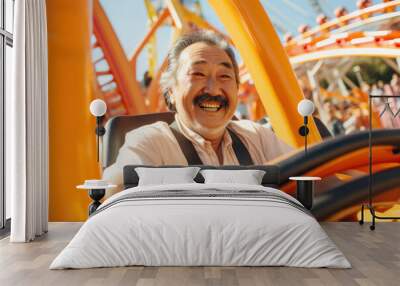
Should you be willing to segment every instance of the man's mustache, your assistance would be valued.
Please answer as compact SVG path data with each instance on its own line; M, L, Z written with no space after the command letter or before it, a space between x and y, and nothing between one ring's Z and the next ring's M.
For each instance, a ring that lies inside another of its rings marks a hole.
M208 93L204 93L199 95L194 98L193 103L196 105L203 101L212 101L220 103L220 105L224 107L228 105L228 100L225 98L221 96L214 96Z

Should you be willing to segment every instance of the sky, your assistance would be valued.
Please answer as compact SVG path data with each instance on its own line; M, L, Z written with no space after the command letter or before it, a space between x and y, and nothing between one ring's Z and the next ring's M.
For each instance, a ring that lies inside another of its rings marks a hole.
M127 56L131 56L136 47L145 36L147 31L147 14L143 0L99 0L109 18ZM284 33L288 32L296 35L298 26L302 24L307 24L312 27L316 25L315 20L318 14L310 4L311 0L260 0L268 15L274 24L279 36L283 38ZM319 2L321 9L328 17L333 18L335 8L339 6L345 6L349 12L356 10L356 4L357 0L314 0L314 2ZM165 27L157 31L158 62L160 63L165 56L170 45L171 33L171 28ZM220 30L225 32L224 27L206 0L200 0L202 11L206 20ZM142 53L138 60L137 67L139 79L147 68L146 54ZM374 4L382 2L379 0L373 0ZM162 0L156 0L152 2L162 2Z

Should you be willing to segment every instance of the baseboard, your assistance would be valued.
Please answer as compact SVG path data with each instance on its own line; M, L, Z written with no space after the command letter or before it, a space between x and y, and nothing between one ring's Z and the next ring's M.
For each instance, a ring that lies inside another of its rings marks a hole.
M10 218L6 220L4 228L1 228L0 231L0 239L2 239L10 235L11 222L11 218Z

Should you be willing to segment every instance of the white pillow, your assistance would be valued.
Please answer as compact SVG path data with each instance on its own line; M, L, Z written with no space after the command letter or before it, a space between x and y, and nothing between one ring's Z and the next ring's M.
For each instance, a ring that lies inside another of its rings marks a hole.
M154 168L138 167L134 169L137 173L139 178L138 186L157 185L172 184L195 183L194 179L201 168L197 167L192 167L170 168Z
M204 178L206 183L229 183L244 184L257 185L261 185L264 176L266 172L262 170L223 170L208 169L200 171L200 172Z

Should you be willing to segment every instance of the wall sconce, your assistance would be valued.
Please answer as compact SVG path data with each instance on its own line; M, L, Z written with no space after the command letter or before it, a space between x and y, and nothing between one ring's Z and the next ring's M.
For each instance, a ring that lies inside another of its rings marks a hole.
M97 142L97 162L99 162L99 145L100 137L104 135L106 130L105 129L101 124L101 120L105 113L106 113L107 109L106 103L102 100L100 99L96 99L91 102L90 107L90 111L92 115L96 117L96 130L95 130Z
M307 99L302 99L299 103L297 108L300 115L303 116L304 120L304 125L299 128L299 134L305 138L305 154L307 157L307 136L309 132L308 125L308 116L309 116L313 113L315 109L315 105L312 101Z

